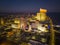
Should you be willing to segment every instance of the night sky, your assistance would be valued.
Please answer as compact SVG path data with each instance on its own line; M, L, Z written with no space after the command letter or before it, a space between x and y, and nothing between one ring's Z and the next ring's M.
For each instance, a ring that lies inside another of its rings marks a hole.
M44 8L48 10L48 12L60 12L60 0L0 0L0 12L35 12L39 11L40 8Z

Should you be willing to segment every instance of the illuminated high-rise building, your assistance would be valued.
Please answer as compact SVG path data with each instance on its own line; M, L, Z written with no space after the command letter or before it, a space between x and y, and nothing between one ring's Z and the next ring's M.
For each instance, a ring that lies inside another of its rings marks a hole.
M40 21L45 21L46 19L46 14L47 10L45 9L41 9L40 7L40 12L38 13L37 14L35 18Z

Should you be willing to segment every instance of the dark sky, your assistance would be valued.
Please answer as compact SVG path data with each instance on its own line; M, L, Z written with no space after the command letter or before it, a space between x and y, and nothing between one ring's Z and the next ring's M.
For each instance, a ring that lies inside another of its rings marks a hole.
M48 10L48 12L60 12L60 0L0 0L0 12L35 12L39 11L40 8L44 8Z

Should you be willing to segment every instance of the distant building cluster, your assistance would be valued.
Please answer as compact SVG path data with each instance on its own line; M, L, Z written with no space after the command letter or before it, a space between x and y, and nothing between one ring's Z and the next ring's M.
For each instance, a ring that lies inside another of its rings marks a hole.
M40 41L41 43L43 43L43 44L48 44L50 42L48 41L49 40L48 38L50 34L50 28L52 28L50 27L50 22L49 22L49 19L48 16L46 16L46 12L48 11L44 9L40 9L40 12L35 15L19 16L16 15L16 16L12 15L6 17L2 17L0 18L0 24L1 26L0 26L0 35L1 35L1 37L4 37L5 36L7 40L12 40L16 42L27 41L27 40L37 40ZM5 35L3 36L3 35ZM47 43L48 42L48 43Z

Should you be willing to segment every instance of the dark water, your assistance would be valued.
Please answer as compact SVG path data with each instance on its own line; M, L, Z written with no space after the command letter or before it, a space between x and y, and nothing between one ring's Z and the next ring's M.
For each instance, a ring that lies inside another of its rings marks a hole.
M47 13L47 14L52 20L54 25L55 24L56 26L56 24L59 25L60 25L60 13Z

